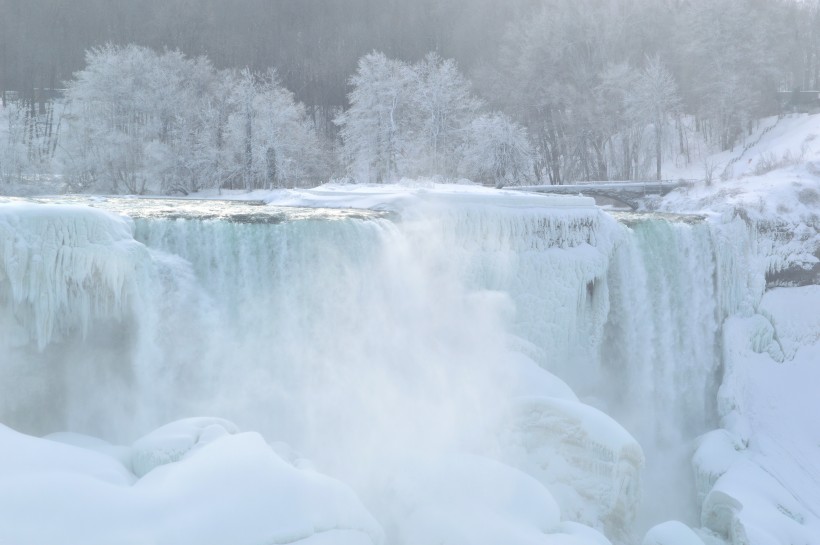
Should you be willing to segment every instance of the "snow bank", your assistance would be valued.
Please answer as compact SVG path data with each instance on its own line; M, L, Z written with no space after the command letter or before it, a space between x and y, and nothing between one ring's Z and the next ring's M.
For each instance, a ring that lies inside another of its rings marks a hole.
M820 426L815 416L816 398L814 389L806 386L820 382L820 345L816 317L820 302L820 292L816 286L771 289L763 298L759 314L729 319L724 327L724 357L726 373L720 393L720 411L725 431L712 433L703 440L694 461L696 472L703 481L701 488L705 495L702 512L702 524L733 545L795 543L820 544L820 518L814 509L820 502Z
M535 480L523 473L491 460L470 456L451 456L436 461L434 469L422 467L414 471L411 466L407 478L398 478L394 484L400 497L405 499L402 509L403 515L398 516L399 531L406 543L429 545L446 542L455 545L495 545L499 543L522 545L552 543L545 535L559 532L560 511L550 493Z
M793 360L801 348L811 346L820 342L820 308L816 305L820 304L820 285L812 285L795 289L779 288L768 291L762 298L760 306L760 312L769 319L777 334L777 340L786 360Z
M285 462L256 433L212 434L206 443L201 436L216 427L236 429L224 421L200 419L176 423L152 433L134 446L134 453L145 450L145 442L176 447L181 436L191 436L193 430L201 430L199 445L173 461L156 467L138 479L116 459L87 448L26 436L0 426L0 542L36 545L137 543L208 545L278 543L357 545L382 544L383 531L348 488L336 481L312 471L298 470Z
M594 207L594 199L585 197L570 197L555 195L526 195L516 191L493 189L470 183L460 184L441 183L422 179L418 180L406 180L393 184L350 184L328 183L313 189L298 189L242 191L210 191L193 194L188 198L214 198L230 200L247 200L264 202L269 205L299 207L354 208L400 212L409 210L423 203L435 202L456 204L481 203L494 206L523 207Z

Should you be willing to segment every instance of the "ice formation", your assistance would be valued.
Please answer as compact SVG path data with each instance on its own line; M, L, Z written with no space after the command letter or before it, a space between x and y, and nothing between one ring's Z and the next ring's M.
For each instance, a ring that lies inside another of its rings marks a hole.
M86 334L92 320L121 319L134 293L134 272L145 258L145 248L133 240L129 220L85 207L58 205L45 206L19 202L0 205L0 253L2 260L0 271L0 299L7 328L18 326L17 335L2 337L5 342L24 343L30 338L41 351L50 342L74 331ZM3 343L0 347L8 349L9 344Z

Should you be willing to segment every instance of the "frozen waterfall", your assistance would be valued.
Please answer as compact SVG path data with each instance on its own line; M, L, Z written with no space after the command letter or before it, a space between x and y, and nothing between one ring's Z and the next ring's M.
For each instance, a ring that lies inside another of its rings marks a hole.
M124 528L135 527L129 509L146 517L136 491L145 478L157 487L157 472L194 471L232 462L229 447L262 453L262 440L237 431L256 430L272 451L250 457L271 478L300 482L321 471L331 502L308 526L336 528L354 543L500 543L554 543L538 536L572 536L579 543L632 543L652 525L674 518L698 527L698 497L690 464L696 437L719 426L718 391L722 379L721 324L754 290L748 275L736 274L748 261L749 234L729 244L710 224L693 218L609 216L585 198L424 196L395 214L185 202L102 199L91 206L0 202L0 423L36 436L66 431L128 445L162 424L195 415L211 415L228 420L189 420L127 447L74 445L123 467L110 507ZM113 533L77 527L74 536L89 543L102 542ZM34 450L51 448L14 435L6 428L0 440ZM294 530L290 543L331 543L308 531ZM156 543L175 543L176 527L157 525ZM53 485L55 496L85 485L79 480ZM0 469L0 485L20 477ZM25 534L3 534L4 516L0 511L0 540ZM24 528L26 515L15 509L16 525Z

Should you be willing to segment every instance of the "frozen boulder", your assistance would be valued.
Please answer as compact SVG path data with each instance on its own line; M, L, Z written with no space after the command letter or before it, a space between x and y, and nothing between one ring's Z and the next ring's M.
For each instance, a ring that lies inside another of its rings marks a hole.
M560 532L560 511L550 492L534 479L520 471L493 460L467 455L451 455L441 459L432 460L428 467L408 468L408 472L396 480L395 491L403 505L393 517L398 521L399 542L417 545L431 545L445 543L452 545L548 545L547 536Z
M297 469L278 456L258 433L246 433L226 434L198 446L177 463L159 466L139 480L133 487L135 493L144 500L146 506L159 507L162 514L157 525L162 539L157 542L172 545L180 543L220 545L241 543L292 543L296 544L319 543L324 539L342 545L376 545L384 541L381 527L363 506L353 491L342 483L314 471Z
M629 541L626 530L632 526L640 496L640 472L644 462L642 449L635 439L611 417L592 407L570 399L530 397L515 400L510 427L504 440L511 463L536 478L547 487L557 500L566 519L578 521L595 527L616 540Z
M692 464L695 475L695 481L699 504L703 501L718 479L730 469L733 464L739 460L744 447L741 441L728 431L724 429L717 429L705 434L698 439L696 449L692 459Z
M41 439L20 433L0 424L0 496L7 496L1 483L10 480L23 483L29 478L34 479L44 478L50 475L82 475L84 479L113 486L129 486L136 480L123 464L113 456L87 447L92 444L100 446L108 443L83 436L71 434L82 446L49 440Z
M249 545L285 543L297 545L378 545L384 542L382 529L347 485L313 471L301 470L284 461L257 433L228 433L236 429L217 419L193 419L162 428L146 437L156 439L156 445L173 445L177 462L158 465L138 480L112 457L93 450L103 445L88 438L62 435L58 438L82 444L78 446L28 436L0 426L0 542L31 545L100 545L123 544L184 545ZM193 445L178 458L185 445Z
M133 444L131 458L132 470L136 476L142 477L155 468L159 466L178 461L190 451L225 435L238 433L238 428L232 423L224 419L205 417L197 417L172 422L153 431L139 439Z
M703 540L690 528L684 524L678 521L669 521L655 526L649 530L642 541L642 545L704 545Z

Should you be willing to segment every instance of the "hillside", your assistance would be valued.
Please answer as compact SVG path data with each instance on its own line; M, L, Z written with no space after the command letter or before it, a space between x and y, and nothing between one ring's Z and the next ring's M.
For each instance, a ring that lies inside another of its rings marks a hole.
M743 147L708 156L702 163L699 175L696 165L669 171L676 178L702 180L687 185L658 200L648 202L646 207L671 212L692 212L726 216L740 214L761 236L759 243L768 245L767 279L770 285L802 283L820 283L820 115L797 114L762 120L754 133L748 137ZM704 181L703 164L712 165L714 175L711 182Z

